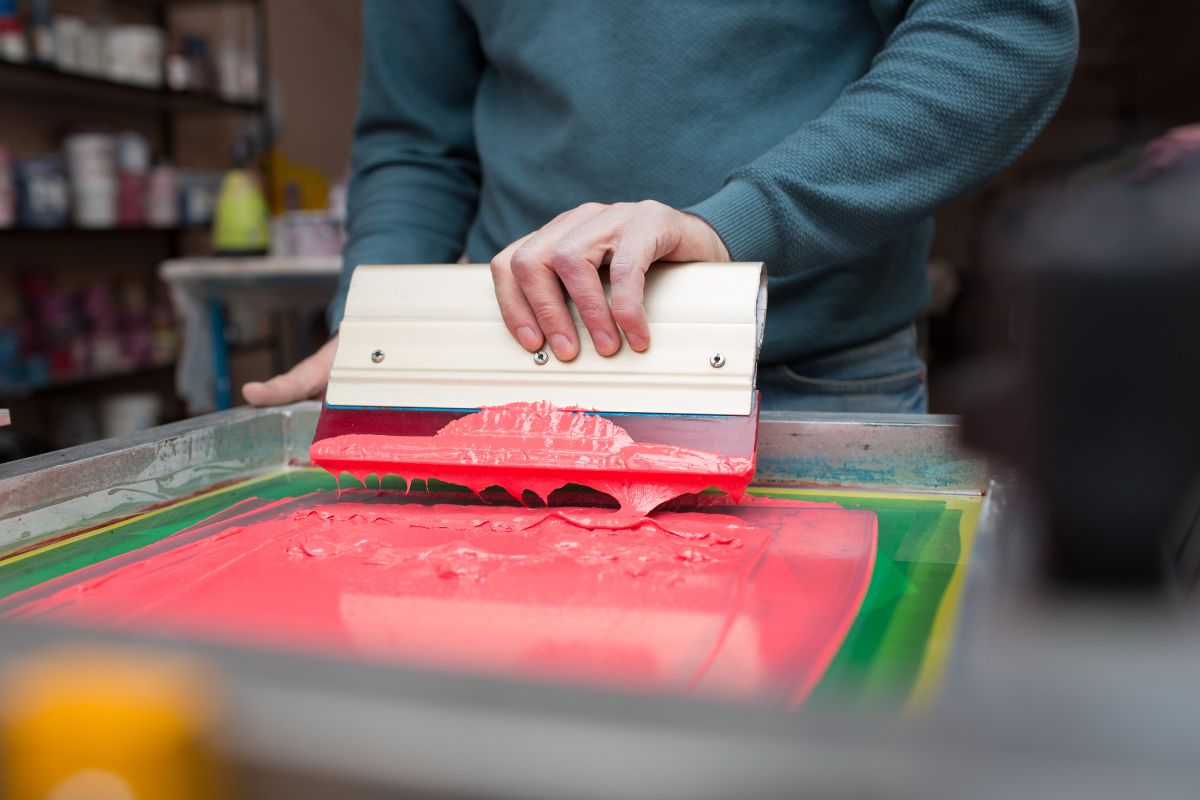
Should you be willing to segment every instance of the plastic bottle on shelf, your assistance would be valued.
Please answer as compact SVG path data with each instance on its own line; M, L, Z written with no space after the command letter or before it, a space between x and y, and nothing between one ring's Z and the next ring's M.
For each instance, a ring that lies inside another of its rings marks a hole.
M12 62L24 62L28 60L28 50L21 20L18 12L16 0L0 0L0 59Z
M248 168L252 148L245 138L235 143L232 149L233 167L225 176L218 195L213 230L214 250L220 255L262 255L268 252L270 244L270 215L258 179Z
M15 185L13 171L13 159L12 152L6 148L0 146L0 228L9 228L14 226L16 222L16 208Z
M107 36L106 32L107 26L103 24L94 24L85 21L79 29L78 34L78 68L81 73L94 77L105 77L107 70L107 59L106 48Z
M201 228L211 225L213 221L216 198L222 175L200 170L186 170L181 172L180 181L180 203L181 209L180 224L187 227Z
M130 369L131 365L125 361L119 329L119 313L110 288L104 283L94 283L80 290L78 306L86 323L84 338L88 370L93 374L110 374Z
M82 41L85 36L86 24L81 18L69 15L59 14L53 19L55 63L58 69L71 72L79 72L83 71Z
M167 87L174 91L187 91L191 85L191 67L188 58L179 45L174 45L167 54L165 62L165 76Z
M164 160L160 160L150 171L147 182L145 209L146 222L152 227L161 228L170 228L179 225L179 178L177 170Z
M260 67L257 47L253 36L245 36L239 49L240 85L240 99L249 102L258 101L261 97Z
M56 64L56 53L54 23L54 17L51 0L34 0L30 16L30 35L34 60L42 64L51 65Z
M124 227L138 227L146 224L145 206L148 174L150 166L150 154L149 145L145 138L136 132L126 131L119 135L117 141L118 196L118 223Z
M216 71L210 53L208 36L192 34L183 37L183 52L188 61L188 90L203 93L215 93L217 86Z

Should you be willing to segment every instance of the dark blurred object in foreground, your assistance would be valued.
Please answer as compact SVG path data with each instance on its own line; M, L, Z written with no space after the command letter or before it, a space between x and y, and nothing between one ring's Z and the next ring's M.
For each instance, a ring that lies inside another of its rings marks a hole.
M980 363L971 375L964 434L968 442L1011 461L1038 507L1043 529L1037 547L1042 574L1052 586L1098 590L1163 590L1180 583L1189 588L1197 577L1194 526L1200 505L1200 246L1200 170L1183 170L1148 181L1103 183L1034 204L1005 256L990 322L993 328L1001 319L1018 345L1017 352Z

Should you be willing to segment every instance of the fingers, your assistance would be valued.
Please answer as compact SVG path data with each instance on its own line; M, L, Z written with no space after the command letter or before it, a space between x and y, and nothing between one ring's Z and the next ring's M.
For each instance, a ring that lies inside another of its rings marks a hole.
M645 351L650 345L650 333L643 302L646 273L652 263L677 249L680 237L678 229L670 215L679 213L658 203L646 202L637 204L637 211L625 229L614 249L610 263L611 301L612 314L633 350L640 352Z
M631 348L640 353L649 347L650 333L643 302L646 270L655 259L656 246L653 238L634 228L621 239L614 251L610 265L611 307L613 317L624 333Z
M598 353L605 356L614 354L620 347L621 339L600 279L599 268L610 255L613 240L620 232L622 221L620 215L610 212L599 215L575 228L555 245L550 256L551 268L562 282L574 303Z
M295 365L292 369L265 382L247 382L242 389L243 395L248 402L255 406L268 406L281 405L319 396L327 384L337 345L336 335L314 354Z
M654 261L728 261L730 256L720 236L703 220L652 200L639 203L611 205L586 204L556 217L546 226L507 247L491 262L497 300L509 331L529 350L537 350L547 341L560 361L575 359L580 347L564 294L564 287L576 306L598 353L609 356L619 349L622 330L634 351L645 351L651 342L643 301L646 271ZM605 298L598 270L608 260L613 294L611 302Z
M528 350L537 350L547 341L559 360L568 361L576 357L579 345L574 323L568 310L559 277L551 266L554 245L569 231L581 223L602 213L606 207L591 202L561 214L541 229L527 236L505 249L492 262L493 280L502 314L509 329Z
M494 258L491 263L491 270L496 298L503 318L510 332L525 349L534 353L543 346L544 338L533 311L511 269L511 256L534 234L530 234L512 243Z
M571 361L578 353L578 343L572 318L567 308L564 293L558 277L552 270L527 243L513 254L511 262L511 271L526 299L536 322L557 358L563 361Z

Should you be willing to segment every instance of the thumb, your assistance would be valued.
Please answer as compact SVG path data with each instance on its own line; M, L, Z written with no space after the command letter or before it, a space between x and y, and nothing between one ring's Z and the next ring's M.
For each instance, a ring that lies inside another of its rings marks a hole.
M286 404L318 396L326 387L337 344L335 336L314 354L295 365L292 369L265 382L248 382L242 388L243 397L253 406L269 406Z

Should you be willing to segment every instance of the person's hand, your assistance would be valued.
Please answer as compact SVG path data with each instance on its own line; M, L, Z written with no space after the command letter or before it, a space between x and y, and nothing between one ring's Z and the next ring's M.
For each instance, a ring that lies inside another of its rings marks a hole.
M568 362L578 355L580 344L563 293L564 288L575 304L598 353L611 356L621 347L619 328L634 351L644 351L651 341L643 304L645 272L654 261L729 261L729 253L717 233L702 219L654 201L611 204L587 203L560 215L540 229L510 244L490 262L496 294L505 323L514 337L531 353L540 349L547 340L558 359ZM605 263L609 266L611 305L605 297L598 272Z
M1134 180L1145 180L1172 169L1178 163L1200 151L1200 123L1173 129L1145 147L1133 175Z
M319 397L327 385L337 346L337 337L335 336L313 355L301 361L286 373L276 376L265 382L249 382L243 385L242 392L245 399L254 406L270 406L286 404L306 399Z

